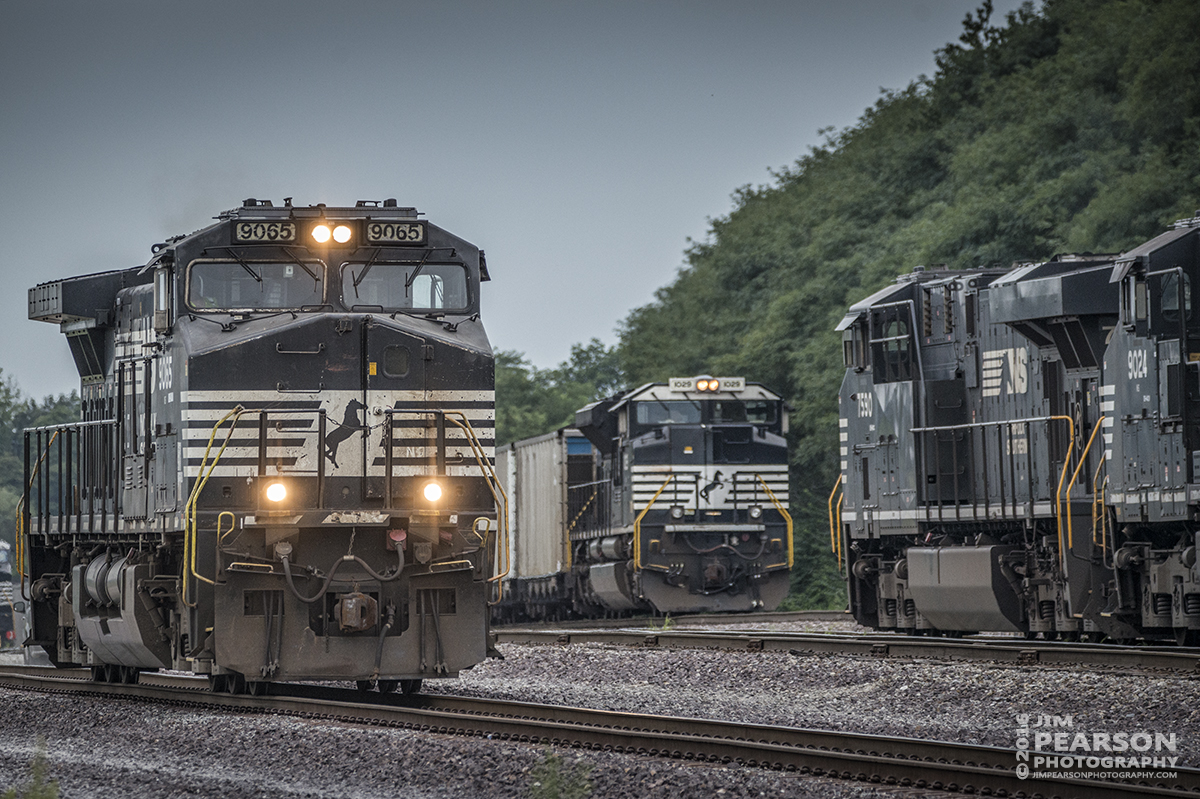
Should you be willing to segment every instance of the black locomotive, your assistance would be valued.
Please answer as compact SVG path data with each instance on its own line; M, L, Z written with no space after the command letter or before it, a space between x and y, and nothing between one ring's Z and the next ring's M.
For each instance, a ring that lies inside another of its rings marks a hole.
M830 499L831 543L845 569L851 609L859 622L874 628L951 634L1002 630L1067 639L1170 639L1195 644L1200 630L1200 574L1195 563L1200 523L1200 303L1193 302L1193 285L1200 285L1200 215L1129 251L1115 255L1063 256L1006 270L917 270L853 306L841 323L846 371L840 394L841 478Z
M497 485L494 478L494 369L492 352L480 319L480 284L489 278L482 250L391 201L361 201L352 207L274 205L251 199L203 229L156 245L146 265L41 284L29 291L29 318L60 324L81 376L82 418L79 423L26 431L19 588L32 605L31 643L44 647L56 665L88 665L99 680L133 680L141 669L173 668L211 675L214 688L257 691L271 680L348 679L366 688L417 690L423 677L452 675L479 662L488 653L488 597L495 592Z
M787 594L792 560L792 521L788 513L787 408L778 393L744 379L701 376L648 384L579 410L574 428L512 443L500 449L496 463L509 495L512 566L496 616L506 621L616 615L636 612L673 613L774 609Z

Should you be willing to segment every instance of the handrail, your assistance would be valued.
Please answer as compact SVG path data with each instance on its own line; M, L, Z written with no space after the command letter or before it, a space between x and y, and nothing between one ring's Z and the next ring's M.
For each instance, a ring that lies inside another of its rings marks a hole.
M1093 478L1093 508L1092 512L1093 522L1092 539L1093 545L1099 543L1102 555L1102 563L1106 558L1107 520L1107 512L1104 502L1105 487L1108 480L1107 473L1102 484L1100 480L1100 475L1106 464L1107 452L1103 452L1100 457L1098 465ZM1100 530L1100 541L1095 540L1098 525Z
M634 551L634 566L635 570L642 570L640 541L641 537L641 521L652 507L658 498L670 483L676 479L676 475L673 473L668 475L667 480L662 484L642 511L636 518L634 524L634 539L633 543Z
M1060 568L1065 574L1065 562L1066 554L1063 544L1062 505L1062 490L1070 464L1074 443L1074 419L1069 416L1050 416L1049 420L1065 420L1068 424L1068 445L1063 468L1055 495L1055 508L1057 525Z
M28 507L28 499L34 480L48 456L51 446L62 428L57 426L47 442L45 449L36 463L24 492L16 507L15 550L14 555L19 574L19 588L22 599L30 599L25 594L25 583L26 577L24 560L25 556L25 537L28 532L24 524L24 512ZM53 428L37 428L36 431L48 430ZM25 430L26 434L31 431Z
M573 568L573 548L570 536L575 526L589 507L599 494L599 486L592 493L569 524L565 532L565 538L567 554L566 565L568 572Z
M1078 465L1072 475L1071 479L1067 485L1068 500L1071 488L1075 483L1084 464L1091 446L1101 428L1104 417L1102 414L1096 422L1092 433L1083 451L1080 456ZM1073 540L1072 515L1068 506L1067 526L1068 532L1068 549L1073 548Z
M762 477L759 474L758 478L768 496L779 512L784 518L786 523L787 537L787 566L790 571L794 566L794 558L793 520L786 508L780 503Z
M196 507L202 490L215 469L231 439L236 425L242 414L247 411L239 404L214 424L197 473L198 478L185 505L183 588L181 594L184 604L190 608L196 607L196 603L187 601L188 577L189 573L197 580L213 585L215 581L202 576L196 570L197 533L196 528ZM211 464L207 462L218 430L223 423L233 417L225 439Z
M503 580L511 571L510 537L507 530L508 516L508 497L496 474L493 466L487 461L483 447L466 415L461 411L441 411L443 418L447 419L463 432L481 470L497 508L497 570L499 570L500 545L499 540L503 537L504 567L502 572L486 580L497 583L497 603L501 601L503 596ZM451 417L459 417L461 421Z
M843 559L843 537L839 535L837 541L837 560L839 572L841 571ZM845 498L844 490L838 500L836 511L839 531L842 525L842 509Z
M831 553L836 552L836 541L834 513L834 500L843 481L843 477L840 473L828 498L828 514L830 531L831 549Z

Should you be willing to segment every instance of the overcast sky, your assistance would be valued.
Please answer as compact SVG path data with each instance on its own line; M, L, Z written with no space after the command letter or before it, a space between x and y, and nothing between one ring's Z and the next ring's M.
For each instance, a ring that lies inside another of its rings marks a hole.
M0 292L0 368L30 396L68 391L79 384L57 326L27 320L26 289L42 281L145 263L152 243L199 228L246 197L335 205L392 197L486 250L493 281L484 287L484 318L495 348L521 351L542 368L567 359L572 344L596 337L612 344L617 323L676 275L689 239L705 240L709 219L726 215L737 187L772 182L769 170L789 164L823 139L817 129L852 125L884 88L899 88L934 69L933 50L958 37L963 17L979 0L530 2L332 2L282 1L128 2L0 0L0 270L7 290ZM1020 3L998 0L996 20Z

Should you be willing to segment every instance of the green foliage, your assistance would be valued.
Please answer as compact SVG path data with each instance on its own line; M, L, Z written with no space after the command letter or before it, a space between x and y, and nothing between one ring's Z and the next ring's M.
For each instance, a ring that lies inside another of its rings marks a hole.
M0 538L14 544L15 530L15 511L21 497L24 474L24 429L65 423L79 419L80 400L76 392L45 397L41 402L23 396L12 376L5 377L0 368Z
M588 775L592 769L592 765L578 762L568 766L562 756L548 749L542 759L531 771L529 793L530 799L585 799L592 794L592 787Z
M49 768L46 756L46 743L43 737L39 736L36 744L34 757L30 765L30 777L23 785L10 787L4 793L0 795L0 799L56 799L59 795L58 781L48 778Z
M708 240L691 244L683 270L650 303L631 312L620 328L620 357L632 385L674 374L740 374L781 391L792 405L792 510L797 526L791 607L841 607L846 599L829 549L828 497L839 469L836 396L844 373L836 324L849 305L919 264L943 263L956 268L1046 258L1061 251L1121 251L1162 231L1168 224L1200 207L1200 11L1194 0L1047 0L1039 12L1028 3L998 23L988 0L964 20L963 35L936 53L937 73L884 95L853 127L827 134L825 143L776 173L770 185L737 189L732 212L712 222Z
M575 411L593 401L619 391L624 385L624 377L619 365L616 348L607 348L596 338L587 343L572 345L570 359L553 369L539 369L527 361L521 353L510 351L496 352L496 436L498 445L548 432L573 423Z

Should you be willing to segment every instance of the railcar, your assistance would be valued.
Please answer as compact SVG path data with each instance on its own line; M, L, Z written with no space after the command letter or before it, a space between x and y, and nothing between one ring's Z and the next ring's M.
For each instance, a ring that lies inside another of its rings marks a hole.
M578 410L574 427L506 445L497 455L498 470L509 498L512 566L496 616L505 621L590 617L646 612L656 614L774 609L786 595L792 558L792 523L788 510L787 408L780 395L763 386L740 379L700 376L648 384Z
M870 627L937 634L1001 630L1060 639L1174 640L1194 645L1200 628L1200 575L1195 566L1200 524L1200 308L1191 297L1200 275L1200 215L1123 254L1061 256L1004 270L917 270L851 307L841 323L846 371L839 395L841 475L829 501L831 545L845 571L850 607L859 622Z
M139 670L170 668L210 675L214 689L259 691L270 681L355 680L365 689L416 691L424 678L454 676L488 654L488 601L496 591L496 505L493 356L480 316L480 287L489 277L483 251L393 201L360 201L352 207L294 206L288 198L281 207L251 198L201 230L156 244L146 265L42 283L29 291L29 318L60 325L81 378L82 413L80 422L26 431L18 583L31 609L30 643L43 647L57 665L89 666L97 680L135 680Z

